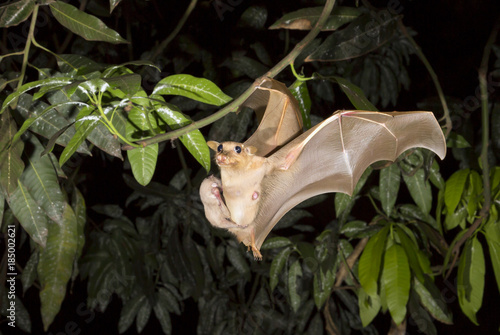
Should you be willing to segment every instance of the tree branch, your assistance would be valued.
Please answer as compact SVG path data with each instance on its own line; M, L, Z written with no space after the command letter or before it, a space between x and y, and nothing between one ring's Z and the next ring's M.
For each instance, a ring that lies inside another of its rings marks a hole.
M193 122L187 126L179 129L155 136L151 138L136 142L144 147L149 145L176 138L189 132L203 127L212 123L223 117L229 113L236 111L241 104L249 97L260 83L263 77L268 77L273 78L296 59L308 44L318 35L331 12L335 4L336 0L327 0L320 17L317 23L313 29L296 45L292 51L277 64L260 78L257 79L245 92L235 99L225 107L213 114L200 120ZM122 146L122 150L129 150L134 149L134 147L127 145Z

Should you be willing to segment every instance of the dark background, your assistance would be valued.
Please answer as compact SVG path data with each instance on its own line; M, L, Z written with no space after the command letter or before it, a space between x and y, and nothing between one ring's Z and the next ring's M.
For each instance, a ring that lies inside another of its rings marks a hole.
M418 34L415 38L434 69L446 95L455 98L458 104L470 96L475 96L478 87L477 70L480 64L484 46L495 21L500 16L500 2L495 0L463 1L444 0L440 1L415 0L400 2L405 25L414 29ZM308 6L317 5L310 1L248 1L232 1L239 4L225 12L222 20L210 2L200 1L180 33L192 36L201 46L215 54L215 64L220 64L234 48L249 48L244 29L236 27L242 13L251 5L262 5L268 9L267 27L285 13ZM189 1L130 1L124 0L110 18L105 19L108 25L125 37L125 19L135 23L132 33L133 41L131 50L125 46L111 46L108 54L98 50L90 50L104 61L118 64L131 59L139 59L143 53L171 32L177 24ZM77 281L67 297L59 314L51 327L52 334L115 334L122 304L115 297L105 313L95 313L86 310L86 283ZM478 315L479 327L475 326L461 313L453 282L438 283L453 310L455 324L450 327L436 322L439 333L468 334L472 333L491 334L498 333L499 322L498 313L499 294L492 273L487 273L483 305ZM117 160L86 159L81 169L91 178L86 186L88 207L102 202L123 204L130 192L121 179L123 164ZM426 69L416 56L412 56L408 69L411 80L411 90L402 92L394 109L403 110L414 110L419 102L436 96L436 90ZM175 334L186 334L195 333L198 313L196 303L187 300L182 316L171 315ZM42 329L39 308L38 290L30 288L24 300L32 318L34 334L40 333L35 329ZM278 61L283 51L282 41L278 41L279 31L261 31L255 36L267 45L275 45L276 55L272 61ZM170 171L177 171L180 167L177 162L163 161L164 172L158 172L155 177L160 179ZM158 322L153 315L143 334L161 334ZM230 84L229 77L224 73L228 68L217 68L220 87ZM389 320L379 315L376 320L380 333L385 333L389 326ZM480 113L478 108L467 115L467 121L479 125ZM186 69L190 74L202 76L202 67L194 62ZM458 163L451 158L443 164L449 171L456 171ZM166 51L166 57L175 55L177 46L174 40ZM386 8L388 1L371 1L372 5L378 8ZM61 27L55 21L51 23L50 34ZM417 328L410 323L408 328L410 333L418 333ZM171 67L166 66L164 76L171 74ZM134 334L136 326L132 326L126 334ZM166 151L160 160L171 155ZM2 325L5 334L12 334L6 328ZM344 107L335 105L335 110ZM351 6L353 2L342 2ZM40 34L49 33L41 29ZM102 185L113 185L112 189ZM293 33L300 38L301 33ZM148 30L153 37L149 39Z

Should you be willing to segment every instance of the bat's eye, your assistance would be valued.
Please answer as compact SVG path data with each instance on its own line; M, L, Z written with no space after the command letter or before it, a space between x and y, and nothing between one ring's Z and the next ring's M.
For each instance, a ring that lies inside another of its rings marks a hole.
M235 152L239 154L240 152L241 154L241 147L240 146L236 146L234 149Z
M217 151L220 153L221 153L223 149L223 145L221 144L217 147Z

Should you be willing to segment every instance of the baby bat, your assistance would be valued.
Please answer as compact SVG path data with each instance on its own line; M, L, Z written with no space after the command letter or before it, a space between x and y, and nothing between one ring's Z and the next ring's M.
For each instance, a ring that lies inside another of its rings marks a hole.
M239 227L235 222L231 220L231 215L222 198L221 192L222 188L221 181L212 175L204 179L200 187L200 194L201 200L204 205L205 216L214 227L227 229L230 228Z
M272 152L268 155L260 153L259 142L243 143L227 142L219 143L212 141L207 142L210 148L216 152L215 160L221 171L221 182L226 206L235 225L226 229L232 233L253 252L255 259L261 259L260 247L271 230L285 213L301 202L316 195L329 192L341 192L351 195L357 182L366 168L373 163L381 160L393 161L407 149L418 147L429 149L443 159L446 152L445 140L440 127L432 112L399 112L339 111L306 132L296 137L274 152L268 147L263 151ZM266 114L273 113L281 114L283 110L266 110ZM282 129L286 126L282 123L274 126L274 129ZM258 129L251 138L258 136ZM265 124L266 129L273 127ZM210 218L212 225L217 226ZM259 129L265 119L265 114ZM292 99L288 96L284 99Z

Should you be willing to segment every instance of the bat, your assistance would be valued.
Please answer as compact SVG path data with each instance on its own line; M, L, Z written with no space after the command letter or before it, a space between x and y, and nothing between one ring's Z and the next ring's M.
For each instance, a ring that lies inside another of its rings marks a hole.
M262 259L260 248L266 237L281 218L292 208L303 201L317 195L330 192L341 192L351 195L357 182L366 168L377 161L395 161L400 154L409 149L419 147L429 149L443 159L446 153L446 145L443 133L432 112L417 111L405 112L338 111L311 129L297 136L285 131L288 119L294 126L302 124L283 114L295 115L294 107L278 109L266 108L260 124L256 131L245 143L207 141L208 146L216 152L215 160L221 171L221 182L213 182L209 185L205 184L201 192L221 194L219 203L203 202L205 207L215 209L213 217L208 219L211 224L221 228L221 219L229 213L232 223L223 226L252 251L255 259ZM294 100L286 88L281 88L285 100ZM263 141L259 139L261 129L266 131ZM276 105L285 106L293 106L292 101ZM267 123L267 120L279 120L277 124ZM275 135L270 134L270 129L275 129ZM268 112L279 116L267 116ZM281 136L283 140L275 140Z
M219 179L212 175L204 179L200 187L200 194L201 200L204 205L205 216L213 226L225 229L239 227L235 222L231 220L231 215L222 198L221 191L222 187L220 179Z

